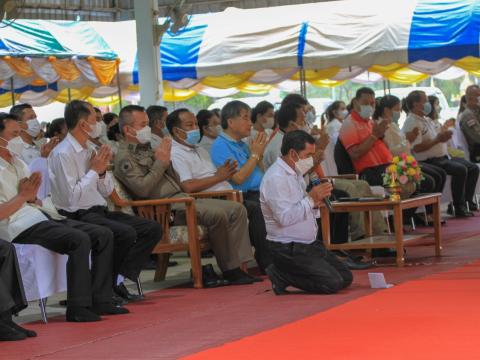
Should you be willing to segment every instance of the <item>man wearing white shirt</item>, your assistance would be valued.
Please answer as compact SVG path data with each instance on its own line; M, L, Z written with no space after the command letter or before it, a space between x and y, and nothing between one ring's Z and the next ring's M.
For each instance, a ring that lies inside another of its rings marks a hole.
M315 152L315 139L306 132L297 130L286 134L283 140L281 152L282 156L270 167L264 176L260 189L260 201L267 229L267 235L274 263L265 269L270 278L274 292L278 295L285 294L287 286L292 286L303 290L307 292L329 294L335 293L349 286L354 278L348 268L323 246L322 242L316 240L318 229L316 219L319 215L318 207L323 206L324 199L330 196L332 189L331 183L324 183L314 187L307 194L304 179L305 174L313 165L313 156Z
M156 149L160 145L162 141L165 137L170 137L170 133L166 127L166 121L168 114L168 109L165 107L157 105L151 105L146 110L149 120L149 125L151 129L151 140L150 142L152 149Z
M10 110L10 114L16 116L22 130L20 135L23 145L21 152L18 154L23 161L29 165L34 160L41 157L47 158L54 146L58 144L58 138L52 138L47 144L36 140L41 130L41 126L38 120L35 112L30 104L25 103L23 104L14 105Z
M114 307L111 303L112 291L111 287L112 281L111 273L112 263L113 239L110 231L102 227L65 219L55 212L42 208L40 203L36 197L41 181L40 173L31 174L27 166L16 154L16 142L11 140L17 139L21 131L20 126L12 115L0 113L0 237L11 242L25 244L36 244L55 252L68 255L69 259L67 265L67 321L80 322L99 321L102 314L117 314L128 313L126 309ZM92 263L92 270L88 269L90 258Z
M456 217L468 217L473 215L466 207L467 202L472 210L477 208L473 201L476 185L479 175L479 168L474 164L464 159L456 158L449 159L447 143L452 138L452 132L448 130L443 130L431 119L425 115L432 113L432 107L424 91L413 91L406 97L406 104L410 112L402 129L403 133L408 133L415 128L419 128L419 134L411 145L414 154L416 159L444 169L447 174L452 176L452 194Z
M89 103L83 101L75 100L66 105L65 112L65 119L69 132L65 139L54 149L49 159L50 164L49 168L53 202L61 214L76 220L99 225L109 228L113 232L114 242L114 258L113 271L114 283L119 274L133 281L137 280L143 264L147 261L151 252L162 236L162 227L157 222L119 212L112 212L108 211L105 197L110 196L114 189L113 179L107 169L111 159L111 151L108 146L102 145L97 152L88 147L88 140L93 134L96 124L95 111ZM114 291L120 296L129 300L139 300L134 295L130 295L122 283L114 286Z

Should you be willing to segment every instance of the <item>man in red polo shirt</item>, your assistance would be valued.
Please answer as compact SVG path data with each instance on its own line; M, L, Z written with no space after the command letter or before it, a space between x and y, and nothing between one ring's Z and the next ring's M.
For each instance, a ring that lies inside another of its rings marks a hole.
M340 140L349 154L357 173L372 186L379 186L383 185L382 175L385 171L385 168L392 162L392 154L382 139L388 126L388 121L384 121L379 123L371 119L375 108L375 95L374 90L364 87L357 90L356 95L352 103L353 108L350 114L343 122L339 135Z

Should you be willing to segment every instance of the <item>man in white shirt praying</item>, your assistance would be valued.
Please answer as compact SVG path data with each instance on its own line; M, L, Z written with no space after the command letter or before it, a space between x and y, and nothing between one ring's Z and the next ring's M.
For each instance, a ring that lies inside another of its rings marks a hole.
M314 187L307 193L304 178L305 173L313 167L313 156L315 152L315 139L306 132L298 130L286 134L283 139L281 151L282 156L270 167L264 176L260 189L260 196L261 206L267 229L267 235L273 262L266 270L270 278L274 292L278 295L285 294L287 287L292 286L308 292L315 293L330 294L335 293L349 286L353 279L352 274L345 264L325 248L322 242L316 240L318 229L316 219L319 215L319 207L324 205L324 199L330 196L332 189L331 183L323 183Z
M113 267L114 289L117 295L129 300L139 300L136 296L129 294L123 283L116 284L117 275L121 275L133 281L137 280L143 264L147 261L151 252L162 236L162 226L157 222L119 212L112 212L108 210L105 198L111 195L114 189L113 179L107 170L112 156L111 151L107 145L103 145L96 151L88 146L88 141L96 127L96 118L94 108L85 101L75 100L66 105L65 112L65 119L69 132L65 139L54 149L49 159L50 182L53 202L61 214L75 220L107 227L113 232L114 242L114 263Z
M16 154L14 140L20 136L21 128L14 115L0 113L0 237L10 242L24 244L35 244L57 253L68 255L67 272L67 321L78 322L100 321L100 315L129 313L126 309L114 306L111 302L112 294L112 262L113 240L111 231L101 226L86 224L59 216L54 210L43 208L36 196L42 179L40 173L31 174L27 166Z
M48 139L37 140L41 130L41 125L33 108L30 104L25 103L23 104L14 105L10 110L10 114L16 116L22 130L20 136L22 144L21 152L17 155L29 166L35 159L42 157L47 158L51 151L59 142L58 138L54 137L47 144L44 140Z

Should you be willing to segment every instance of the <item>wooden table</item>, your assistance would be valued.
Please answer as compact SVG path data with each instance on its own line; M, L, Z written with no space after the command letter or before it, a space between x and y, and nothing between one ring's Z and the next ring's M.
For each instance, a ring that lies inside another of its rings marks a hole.
M332 244L330 236L330 222L328 209L325 206L320 208L321 213L322 233L325 245L330 250L374 249L385 248L395 248L397 255L396 262L398 266L404 266L404 242L420 236L408 236L404 237L403 230L403 210L429 205L433 206L434 227L435 249L435 256L441 256L441 243L440 193L416 196L405 200L397 201L384 200L364 202L332 202L332 206L335 212L346 212L361 211L365 213L365 224L366 238L356 241L340 244ZM389 210L393 211L395 233L390 235L380 236L372 236L372 211L381 211L384 210Z

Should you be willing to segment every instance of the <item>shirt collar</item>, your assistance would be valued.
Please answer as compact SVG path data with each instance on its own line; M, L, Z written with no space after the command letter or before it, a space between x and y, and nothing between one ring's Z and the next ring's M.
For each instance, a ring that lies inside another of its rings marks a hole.
M297 176L297 175L296 171L289 166L281 157L278 157L276 161L277 161L278 165L285 170L288 174Z
M16 155L12 155L13 163L10 163L4 159L5 158L0 157L0 170L3 170L10 166L12 166L16 167L18 164L19 160Z
M84 150L88 150L82 146L70 133L68 133L66 138L67 140L72 146L77 153L81 152Z
M31 145L32 144L29 144L22 139L22 141L25 147L28 148L35 148L35 144Z
M239 143L243 143L243 141L242 140L238 140L238 141L234 139L230 136L224 132L222 132L219 136L224 138L225 139L230 142L237 143L237 144Z
M172 140L172 144L173 146L181 149L185 151L194 152L196 149L196 147L193 147L193 148L180 143L173 139Z
M362 122L364 123L369 121L371 119L364 119L354 110L352 110L350 115L352 119L358 122Z

